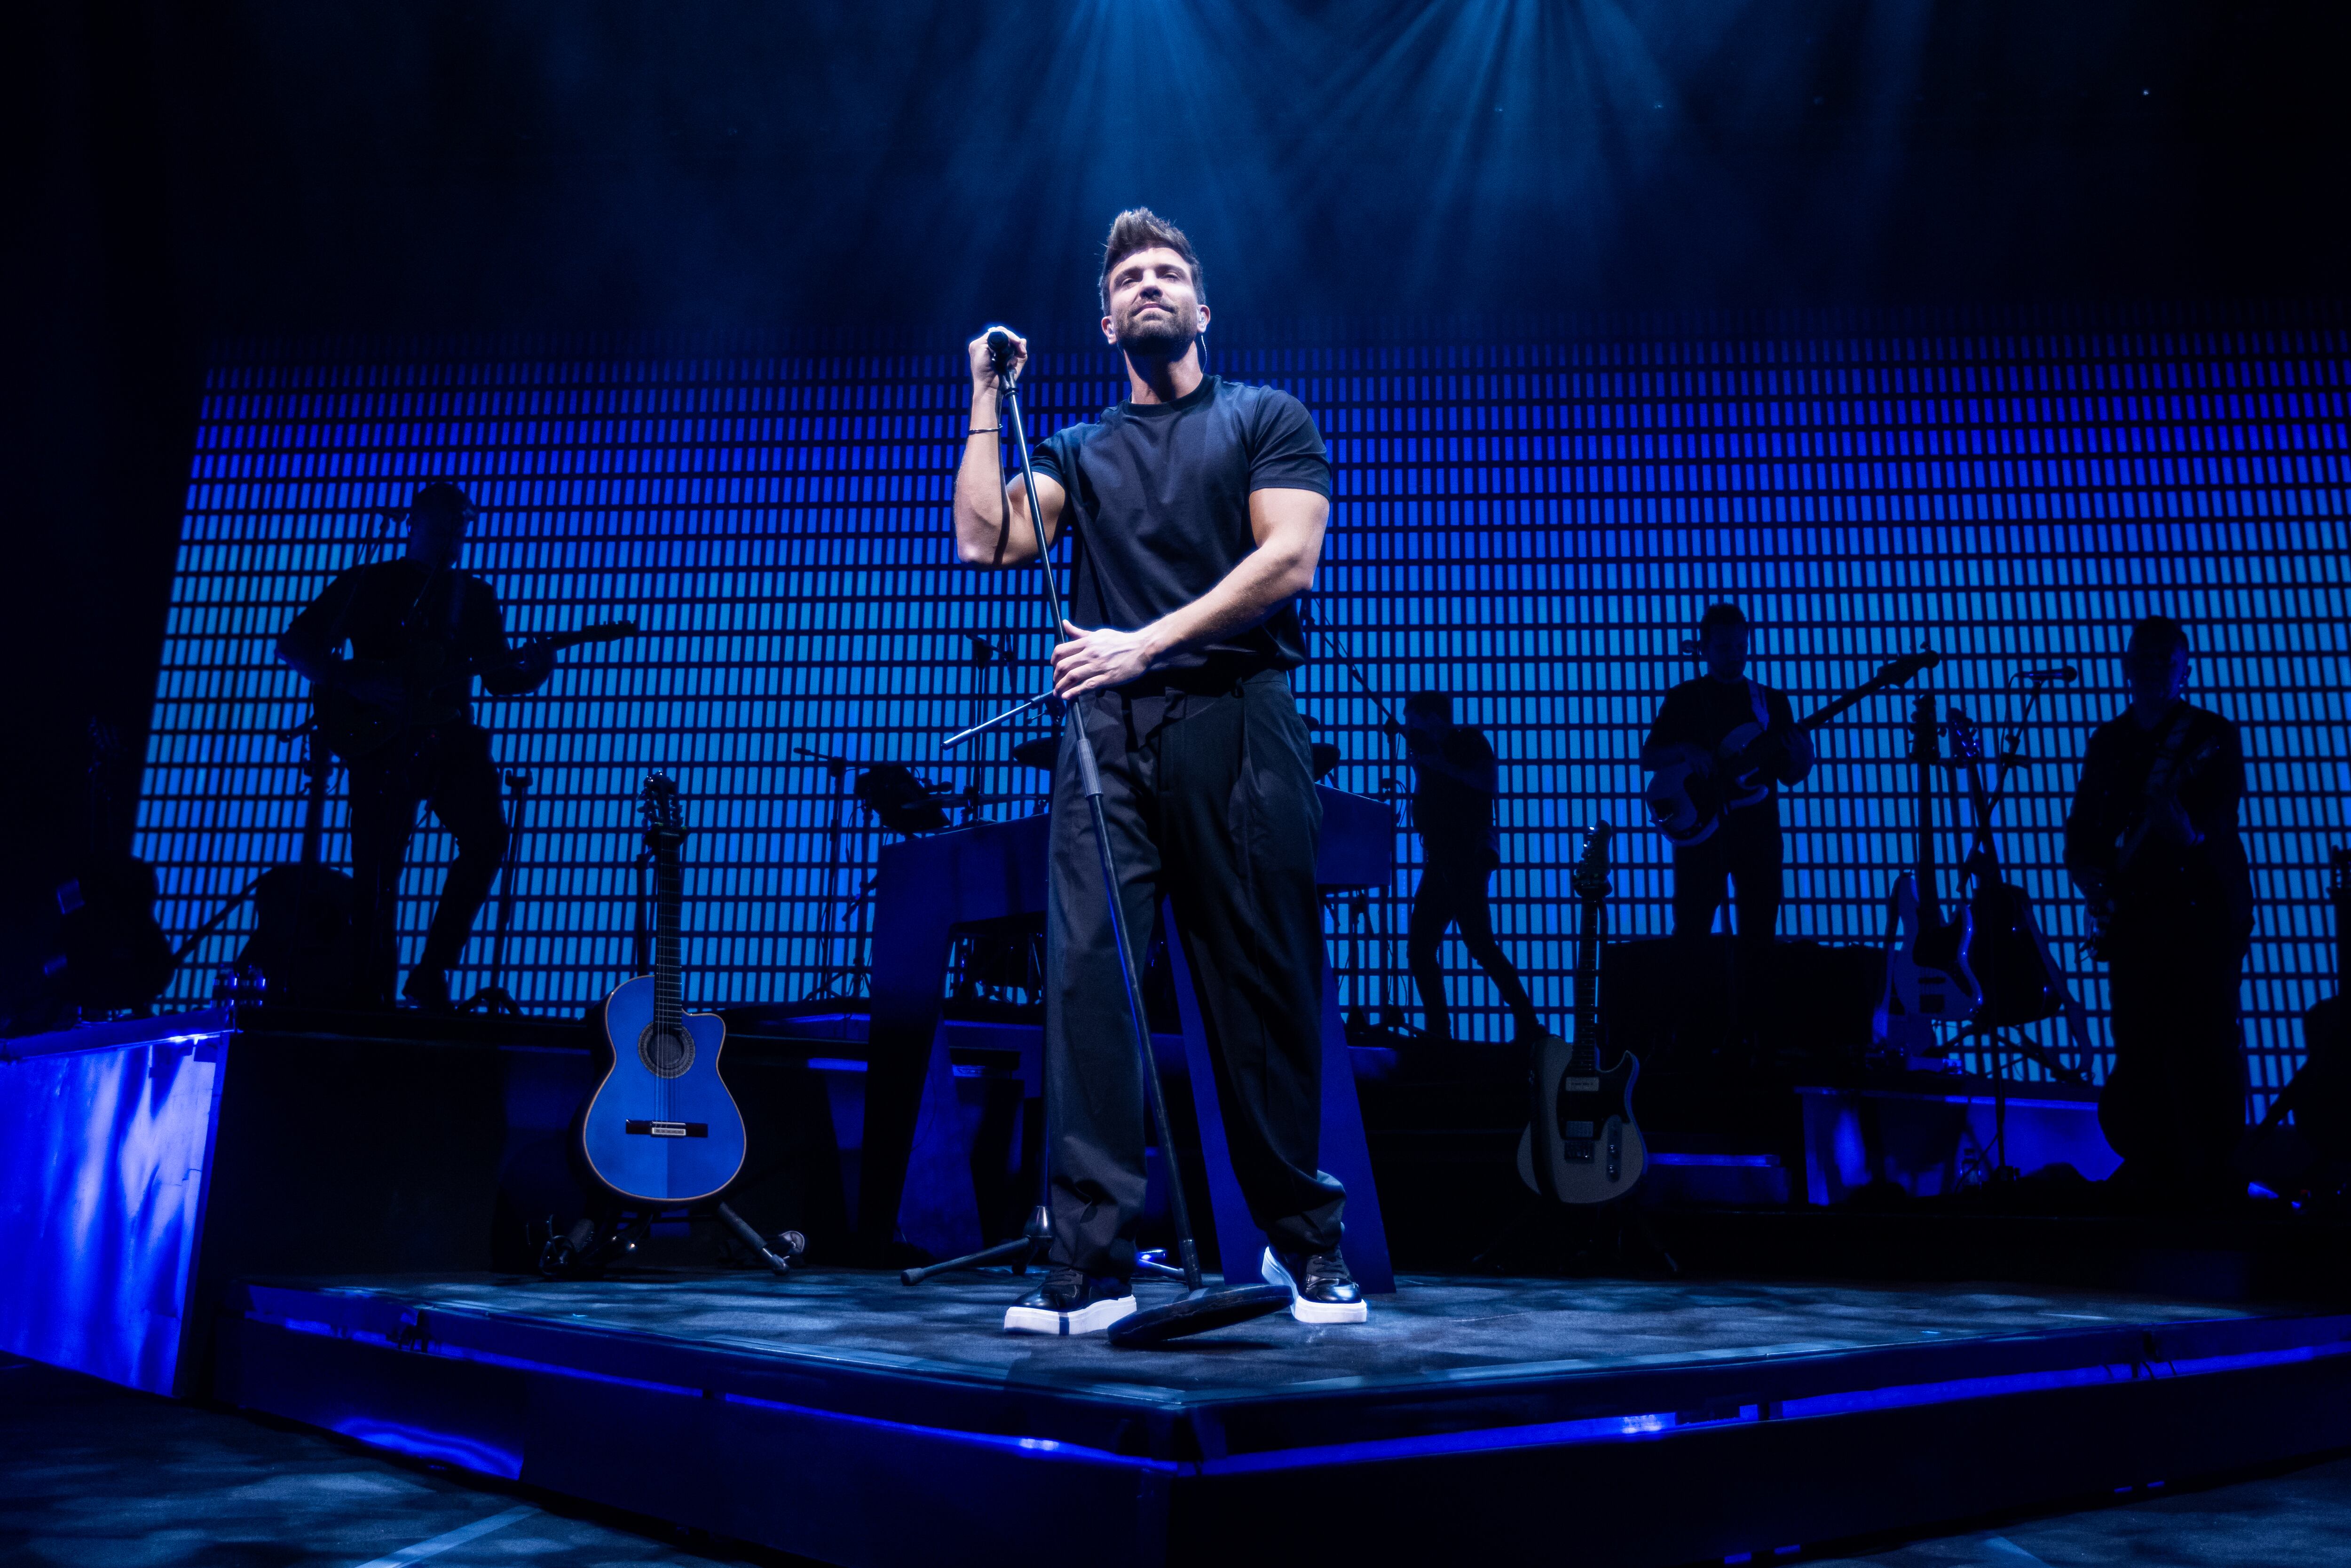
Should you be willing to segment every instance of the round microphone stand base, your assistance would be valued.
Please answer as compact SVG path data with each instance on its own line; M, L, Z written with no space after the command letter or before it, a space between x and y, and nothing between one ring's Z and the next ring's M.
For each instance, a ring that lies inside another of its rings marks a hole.
M1192 1289L1173 1301L1136 1312L1115 1323L1106 1332L1110 1343L1116 1348L1145 1348L1285 1311L1290 1304L1290 1291L1285 1287L1261 1284L1213 1289Z

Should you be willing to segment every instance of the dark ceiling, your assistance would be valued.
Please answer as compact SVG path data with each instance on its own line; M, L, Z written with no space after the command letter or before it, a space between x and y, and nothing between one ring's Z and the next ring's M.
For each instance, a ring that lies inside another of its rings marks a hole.
M25 698L28 754L0 807L56 821L74 811L89 716L137 730L146 708L201 370L210 344L251 335L896 326L943 339L992 316L1057 336L1087 329L1095 247L1113 209L1144 201L1191 228L1224 319L1744 308L2247 301L2339 297L2346 267L2346 8L2318 0L2206 5L2174 0L1997 0L1904 5L1841 0L1155 0L581 3L578 0L33 1L12 16L4 114L23 221L10 253L7 522L34 603L8 622L11 658L50 673ZM104 838L127 833L127 799L104 818Z

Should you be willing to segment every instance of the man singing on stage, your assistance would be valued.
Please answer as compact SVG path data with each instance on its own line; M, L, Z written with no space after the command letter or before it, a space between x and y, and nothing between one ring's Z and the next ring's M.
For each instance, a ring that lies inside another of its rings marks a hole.
M2237 1021L2241 975L2253 925L2251 876L2237 824L2244 767L2237 727L2221 716L2182 700L2190 667L2188 634L2176 620L2148 616L2135 626L2123 661L2130 706L2093 732L2066 825L2066 865L2105 929L2100 946L2109 963L2116 1065L2100 1096L2100 1124L2131 1176L2151 1192L2189 1198L2216 1198L2229 1191L2229 1157L2244 1129L2247 1082Z
M1209 321L1199 262L1182 231L1141 208L1113 221L1101 273L1102 332L1123 354L1130 393L1094 422L1065 427L1034 450L1035 480L1047 538L1075 533L1068 636L1054 653L1057 692L1092 695L1087 711L1139 971L1164 895L1172 903L1220 1074L1219 1092L1233 1164L1254 1220L1272 1242L1259 1266L1268 1281L1290 1287L1293 1316L1313 1323L1364 1322L1367 1308L1341 1256L1343 1186L1319 1168L1322 931L1313 876L1321 811L1311 786L1308 738L1286 677L1305 657L1295 599L1311 584L1329 509L1330 467L1315 422L1292 396L1204 374L1197 344ZM1071 747L1063 747L1055 774L1050 871L1045 1040L1053 1251L1047 1282L1007 1312L1007 1331L1061 1334L1102 1332L1136 1309L1130 1284L1145 1185L1145 1102L1092 831ZM956 482L953 517L962 561L999 570L1035 559L1034 534L1022 486L1005 483L995 374L984 335L969 344L974 412ZM1228 1280L1238 1283L1247 1260L1226 1260ZM1026 343L1017 340L1012 375L1026 363Z
M389 1007L397 969L396 895L420 801L427 802L455 841L456 851L422 953L403 988L408 1001L436 1011L451 1005L446 973L458 960L504 854L507 832L487 732L472 723L470 687L476 671L492 695L520 695L544 685L553 668L553 651L545 645L510 650L494 591L486 582L454 567L475 508L461 488L445 483L424 486L412 500L406 555L347 570L293 621L277 643L278 656L350 711L384 715L361 739L327 735L349 767L357 949L363 1004ZM354 657L340 656L347 640Z

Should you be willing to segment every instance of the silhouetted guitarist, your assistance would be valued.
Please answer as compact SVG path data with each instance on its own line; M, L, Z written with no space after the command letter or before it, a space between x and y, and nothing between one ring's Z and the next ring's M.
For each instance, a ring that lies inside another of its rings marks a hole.
M1808 776L1815 758L1809 734L1794 723L1786 695L1746 676L1750 628L1742 612L1735 604L1716 603L1704 612L1698 638L1707 673L1671 688L1641 752L1641 767L1653 771L1675 760L1687 760L1707 774L1721 768L1720 749L1732 733L1750 725L1762 727L1770 751L1751 800L1732 806L1718 829L1699 842L1677 848L1674 857L1675 936L1694 938L1708 934L1727 894L1735 896L1738 937L1742 949L1769 948L1782 900L1782 849L1777 800L1779 787L1797 784Z
M421 802L429 803L457 849L422 953L402 990L409 1001L434 1010L449 1007L447 972L458 960L503 857L507 831L487 732L473 723L470 687L476 672L492 695L515 695L538 688L552 672L555 650L544 644L510 649L494 591L477 577L455 570L458 552L475 509L459 487L444 482L421 488L412 502L406 555L347 570L289 625L277 643L278 656L311 681L321 706L373 716L364 736L328 734L349 768L355 908L362 1004L389 1007L397 969L396 892Z
M2182 699L2191 664L2188 635L2175 620L2150 616L2136 624L2123 661L2130 706L2093 732L2066 825L2066 867L2089 904L2099 952L2109 963L2116 1065L2100 1096L2101 1126L2133 1174L2159 1191L2218 1193L2244 1123L2246 1076L2238 1029L2238 988L2253 925L2252 882L2236 821L2243 787L2242 752L2235 725Z

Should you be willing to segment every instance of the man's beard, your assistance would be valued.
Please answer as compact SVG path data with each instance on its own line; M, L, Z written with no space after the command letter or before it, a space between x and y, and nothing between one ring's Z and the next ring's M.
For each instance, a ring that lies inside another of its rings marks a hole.
M1122 350L1140 357L1168 360L1180 359L1197 336L1196 313L1170 309L1165 313L1144 317L1139 311L1130 315L1121 327L1118 341Z

